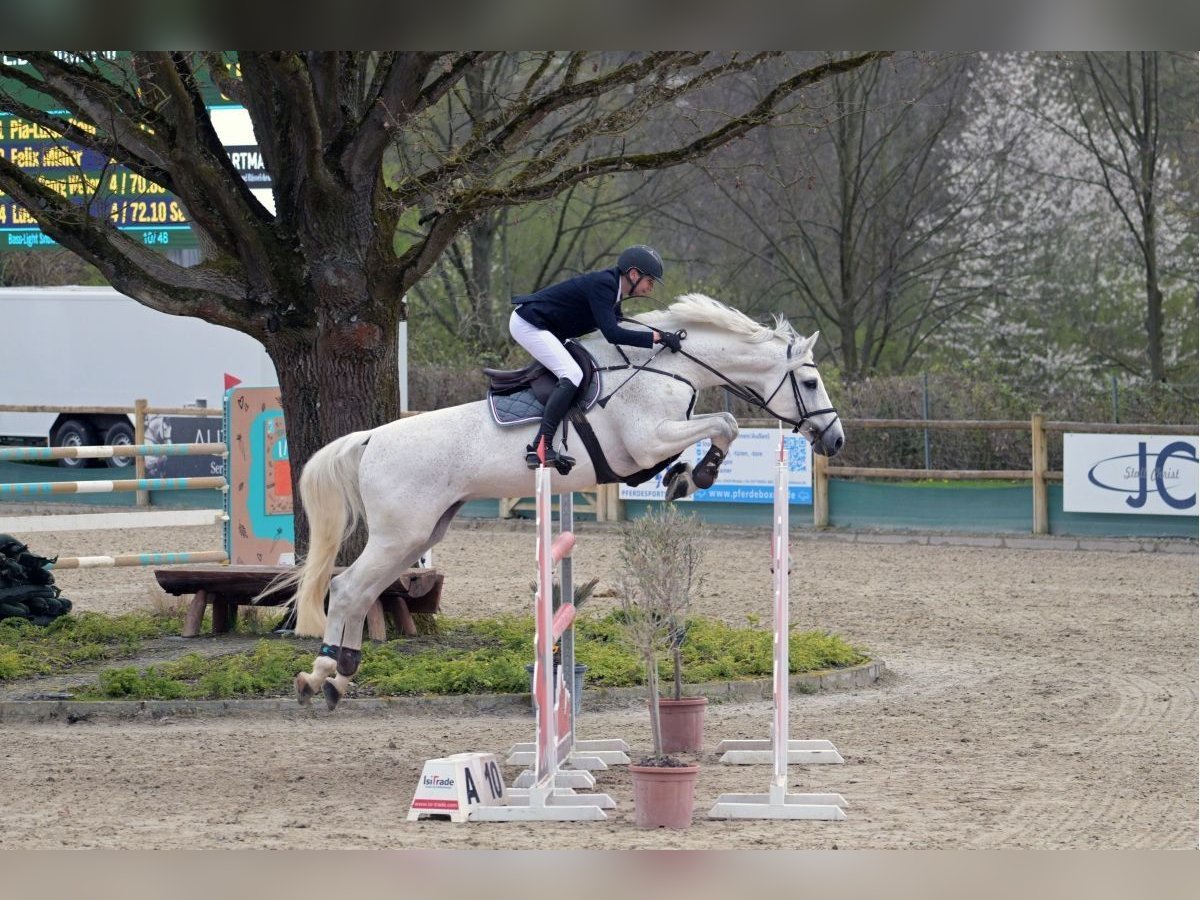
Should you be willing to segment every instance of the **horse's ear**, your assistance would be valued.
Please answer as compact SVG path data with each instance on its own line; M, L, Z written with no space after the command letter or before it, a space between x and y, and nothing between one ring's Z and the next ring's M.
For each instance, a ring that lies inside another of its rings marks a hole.
M806 362L810 360L811 352L819 336L819 330L807 338L801 338L796 345L788 368L793 369L797 368Z

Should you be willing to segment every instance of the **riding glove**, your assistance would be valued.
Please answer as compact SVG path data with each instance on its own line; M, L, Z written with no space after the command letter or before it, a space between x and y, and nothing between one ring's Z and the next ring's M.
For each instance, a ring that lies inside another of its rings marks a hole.
M659 343L668 348L674 353L678 353L680 351L683 338L682 334L677 332L675 333L664 331L660 333Z

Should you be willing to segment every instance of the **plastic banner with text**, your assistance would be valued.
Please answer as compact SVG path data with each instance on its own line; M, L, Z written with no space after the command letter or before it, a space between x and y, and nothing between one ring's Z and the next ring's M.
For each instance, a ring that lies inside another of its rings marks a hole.
M743 429L730 449L730 453L722 465L717 480L711 488L699 491L685 499L705 502L769 504L773 502L773 490L778 444L781 432L777 429ZM787 433L784 438L788 452L790 476L789 504L812 505L811 452L809 442L798 434ZM637 487L620 486L619 496L623 500L665 500L665 493L661 475ZM705 439L681 453L680 460L695 466L699 464L711 444Z

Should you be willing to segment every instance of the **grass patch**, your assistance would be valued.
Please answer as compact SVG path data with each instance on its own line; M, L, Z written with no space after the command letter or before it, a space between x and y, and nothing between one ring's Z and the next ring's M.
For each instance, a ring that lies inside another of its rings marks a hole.
M437 632L363 647L362 663L355 678L358 696L379 696L482 693L520 693L529 691L529 675L524 667L532 660L533 617L506 616L481 621L439 617ZM294 675L310 667L314 651L290 641L262 640L248 652L206 659L194 654L142 670L130 666L102 671L96 686L76 693L80 699L204 699L291 696ZM698 618L691 623L684 646L684 680L688 683L769 677L772 667L772 634L760 627L739 628ZM581 616L576 625L577 662L588 665L587 683L592 686L619 687L641 685L645 677L639 658L623 638L619 610L601 617ZM790 640L791 672L796 673L854 665L868 659L864 652L834 635L818 632L792 633ZM662 677L670 678L669 664L663 663Z
M77 691L78 699L220 699L238 697L282 696L291 692L294 675L311 664L312 653L289 642L262 640L246 653L210 658L189 654L176 661L156 665L143 670L133 667L114 668L101 672L96 686Z
M63 672L77 665L99 660L128 658L136 655L142 641L180 633L180 623L174 617L143 612L112 616L86 612L62 616L43 626L37 626L22 618L10 618L0 621L0 681Z

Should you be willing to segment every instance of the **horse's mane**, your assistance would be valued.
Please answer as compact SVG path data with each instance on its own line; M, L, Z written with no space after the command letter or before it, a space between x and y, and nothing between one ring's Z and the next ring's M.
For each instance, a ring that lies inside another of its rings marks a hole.
M682 294L665 310L650 314L645 318L652 319L658 326L664 320L681 324L707 325L742 336L749 342L764 342L777 338L787 341L797 337L796 333L788 321L780 315L774 315L774 326L764 325L712 298L700 293Z

